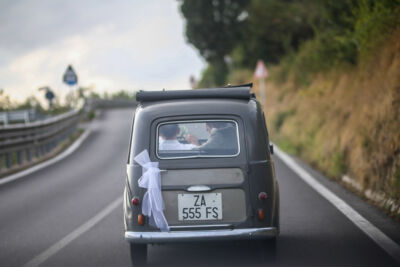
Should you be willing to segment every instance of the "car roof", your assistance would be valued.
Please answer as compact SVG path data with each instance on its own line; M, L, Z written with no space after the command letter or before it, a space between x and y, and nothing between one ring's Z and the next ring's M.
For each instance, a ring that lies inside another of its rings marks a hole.
M208 88L204 89L188 90L148 91L141 91L136 94L136 100L141 103L150 102L160 101L179 100L188 99L186 100L207 99L236 99L249 100L255 96L249 92L253 84L245 84L243 85L233 86L229 86L222 88Z
M179 99L177 100L156 101L141 103L138 107L137 114L140 113L146 117L146 120L151 120L163 117L179 116L183 116L187 117L194 116L221 115L235 115L243 117L247 117L250 110L256 109L255 99L246 100L240 99L184 99L186 100Z

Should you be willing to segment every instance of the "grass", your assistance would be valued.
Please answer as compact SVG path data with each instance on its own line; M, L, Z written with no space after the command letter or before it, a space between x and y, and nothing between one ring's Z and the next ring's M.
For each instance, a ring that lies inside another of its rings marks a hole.
M277 143L279 147L280 148L287 153L297 155L299 154L298 150L289 140L285 139L280 139L282 140L277 141Z
M294 109L290 109L292 110L282 111L278 112L278 113L275 118L274 125L276 131L279 131L284 122L288 117L293 116L296 112L296 110ZM278 100L279 102L279 99Z
M332 162L331 166L328 170L328 175L332 177L339 178L344 174L346 173L346 163L344 155L345 154L341 151L337 151L332 157L331 163Z

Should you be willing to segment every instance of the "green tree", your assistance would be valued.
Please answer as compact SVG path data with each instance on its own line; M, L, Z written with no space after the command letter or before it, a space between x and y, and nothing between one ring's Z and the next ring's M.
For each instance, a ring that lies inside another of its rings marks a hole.
M4 89L0 89L0 111L2 111L7 110L12 108L12 104L10 99L8 95L5 94Z
M22 110L33 109L37 112L42 113L44 113L45 110L44 109L41 105L38 99L34 96L28 96L23 103L19 104L16 105L15 109L18 110Z
M230 53L240 39L242 20L241 22L240 16L250 0L205 0L199 1L187 0L183 0L180 8L182 13L186 20L186 34L188 42L192 44L198 49L200 53L212 67L212 81L217 85L221 85L225 84L228 71L224 58Z
M111 99L127 99L125 100L135 99L136 94L137 93L133 91L121 90L117 92L112 94L111 97Z
M287 1L277 0L253 0L247 9L248 14L248 18L243 29L243 41L236 47L234 55L235 63L243 67L248 67L253 68L259 58L270 63L277 63L286 54L292 51L296 51L302 42L313 37L314 33L313 27L321 8L318 1L310 0L306 1L298 0Z

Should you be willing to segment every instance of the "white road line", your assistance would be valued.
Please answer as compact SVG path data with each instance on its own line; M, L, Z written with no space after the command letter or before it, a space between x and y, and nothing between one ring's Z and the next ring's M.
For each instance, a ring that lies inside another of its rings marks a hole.
M24 265L22 267L34 267L38 266L54 255L84 233L89 230L103 219L113 211L114 209L122 204L122 197L119 197L97 214L79 227L44 251L40 254Z
M400 246L392 240L386 235L361 215L351 207L344 201L324 186L319 182L288 155L282 151L275 145L274 148L275 154L301 178L305 182L337 208L341 212L349 219L359 228L367 235L373 240L399 263L400 263Z
M14 181L23 177L31 174L35 172L51 165L65 158L74 152L83 142L89 135L91 131L90 129L87 129L73 144L60 154L55 157L44 162L36 165L30 168L16 173L5 177L0 179L0 186L7 183Z

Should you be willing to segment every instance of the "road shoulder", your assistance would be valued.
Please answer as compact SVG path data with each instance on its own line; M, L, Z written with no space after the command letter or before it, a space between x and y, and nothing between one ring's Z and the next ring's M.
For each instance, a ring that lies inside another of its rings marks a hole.
M400 226L394 221L379 210L352 193L335 182L326 177L297 158L290 156L276 147L276 156L295 172L299 175L300 178L331 203L355 224L390 254L400 263L400 248L399 244Z

